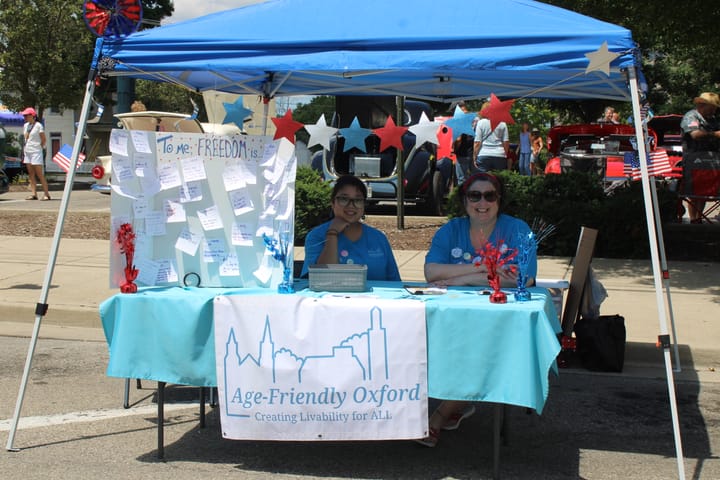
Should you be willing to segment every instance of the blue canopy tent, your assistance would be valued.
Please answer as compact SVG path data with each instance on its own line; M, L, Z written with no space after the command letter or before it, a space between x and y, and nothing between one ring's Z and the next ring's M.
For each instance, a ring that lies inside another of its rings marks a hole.
M649 180L640 111L641 76L638 49L627 29L532 0L465 0L390 2L383 0L250 0L251 5L141 32L122 38L100 38L97 42L81 118L88 117L95 76L123 76L174 83L195 91L217 90L230 93L259 95L266 98L295 95L389 95L448 102L486 97L492 93L501 98L601 99L632 102L638 141L661 336L668 337L657 240L654 192ZM669 349L664 350L680 478L685 478ZM592 68L593 52L607 53L606 62ZM79 152L85 124L80 122L73 152ZM18 408L7 444L11 449L19 412ZM64 207L55 232L59 242ZM23 379L18 405L27 379ZM37 314L36 331L42 315ZM72 184L72 169L67 182ZM41 299L47 299L45 287ZM71 193L66 184L66 198Z
M0 123L6 126L21 127L23 126L25 121L23 116L19 113L7 112L0 112Z
M126 38L98 40L101 74L122 75L175 83L197 91L211 90L268 96L364 94L412 96L419 99L452 101L460 99L487 97L492 92L499 97L592 98L614 100L630 100L625 68L638 65L636 47L629 30L568 11L529 0L507 0L492 2L469 0L390 2L375 0L356 2L272 0L134 34ZM610 76L598 71L586 75L587 53L597 50L604 42L621 56L613 62Z

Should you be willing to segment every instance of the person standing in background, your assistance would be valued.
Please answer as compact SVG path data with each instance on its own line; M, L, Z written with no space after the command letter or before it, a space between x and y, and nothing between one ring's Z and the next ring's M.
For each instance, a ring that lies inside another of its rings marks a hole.
M531 157L532 153L530 135L529 127L528 123L524 122L521 127L521 131L519 135L519 141L518 148L519 174L528 176L532 175L531 164Z
M473 160L473 136L465 133L462 133L454 139L453 146L453 151L456 156L456 175L458 185L462 184L466 177L466 175L474 173L475 167ZM469 112L464 102L460 101L457 106L465 113Z
M531 175L536 173L535 169L538 163L538 160L540 153L544 147L543 141L538 129L533 129L530 137L531 147L530 169Z
M720 126L714 117L720 106L720 95L710 92L704 92L694 99L695 108L687 112L681 121L683 156L683 165L689 165L691 157L696 159L698 153L707 152L720 152ZM691 223L702 223L703 213L705 205L705 200L687 201L689 215Z
M43 171L44 165L44 151L46 144L46 138L43 125L38 121L36 112L34 108L30 107L24 109L21 113L24 117L25 123L23 128L24 136L24 159L23 163L27 166L31 195L25 199L30 200L37 200L37 180L40 179L44 194L42 200L46 201L51 199L49 193L48 185Z
M489 118L481 118L477 123L475 130L474 149L473 151L476 164L477 170L481 172L487 172L495 170L505 170L511 168L511 161L509 157L509 135L507 126L505 122L499 122L493 130ZM491 103L485 102L480 111L485 110Z

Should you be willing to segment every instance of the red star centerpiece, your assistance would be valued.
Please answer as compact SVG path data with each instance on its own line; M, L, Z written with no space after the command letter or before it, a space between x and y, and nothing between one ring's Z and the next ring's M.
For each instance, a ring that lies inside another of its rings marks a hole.
M495 95L491 93L490 104L480 111L481 116L490 120L491 128L493 131L500 122L504 122L507 124L514 124L515 122L510 113L510 110L515 100L500 101Z
M374 129L373 131L381 140L380 150L381 152L390 147L394 146L400 150L403 151L402 137L407 131L409 127L400 127L396 126L391 116L388 116L385 126L380 128Z
M294 121L292 118L292 110L288 109L283 117L271 118L276 128L276 132L273 139L276 140L284 137L289 140L292 144L295 144L295 132L304 127L304 125L300 122Z

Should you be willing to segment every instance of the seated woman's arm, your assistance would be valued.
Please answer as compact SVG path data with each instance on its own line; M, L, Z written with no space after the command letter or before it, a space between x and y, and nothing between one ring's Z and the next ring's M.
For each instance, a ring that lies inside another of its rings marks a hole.
M472 264L455 264L425 263L424 270L426 281L434 284L451 286L468 285L487 285L487 275L485 265L476 266Z

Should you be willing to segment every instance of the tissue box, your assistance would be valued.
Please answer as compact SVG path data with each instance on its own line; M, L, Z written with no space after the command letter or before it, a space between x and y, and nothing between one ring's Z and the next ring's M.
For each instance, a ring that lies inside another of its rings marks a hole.
M362 292L367 290L367 265L345 264L317 264L309 266L309 288L314 291L345 292Z

